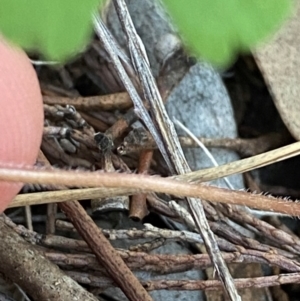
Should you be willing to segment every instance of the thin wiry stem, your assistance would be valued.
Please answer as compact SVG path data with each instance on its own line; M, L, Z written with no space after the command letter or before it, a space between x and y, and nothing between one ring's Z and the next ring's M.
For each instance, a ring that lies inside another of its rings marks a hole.
M218 167L219 165L213 156L203 143L187 128L178 120L176 119L173 121L192 138L199 146L204 152L209 159L215 167ZM228 187L229 188L233 190L234 188L232 184L230 182L228 178L224 177L223 179Z
M121 194L125 192L129 194L140 192L158 192L183 197L192 197L204 199L208 201L239 205L243 205L257 209L278 212L293 216L300 216L300 203L263 195L251 194L244 191L236 191L200 184L193 184L180 181L170 178L163 178L156 176L130 174L95 172L54 170L46 170L42 168L34 168L30 167L16 168L8 167L0 164L0 180L7 181L57 185L61 185L85 187L119 188ZM64 197L63 201L68 200Z

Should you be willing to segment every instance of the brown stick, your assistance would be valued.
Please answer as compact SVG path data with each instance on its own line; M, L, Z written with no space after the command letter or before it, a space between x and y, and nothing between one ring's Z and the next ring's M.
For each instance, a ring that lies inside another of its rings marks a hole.
M139 270L156 273L163 274L177 273L197 269L205 269L213 266L208 254L183 255L157 254L150 254L143 252L136 252L119 249L117 252L125 261L131 270ZM300 264L295 260L287 258L281 255L253 250L248 250L239 246L240 252L231 252L233 253L222 252L222 256L227 263L241 263L245 264L250 263L257 263L275 266L290 272L296 272L300 273ZM94 271L103 271L103 267L99 265L95 257L90 254L61 253L52 251L46 251L45 256L50 260L61 267L69 269L71 268L80 270L82 268L88 269Z
M96 297L86 291L74 281L63 273L59 268L44 257L36 248L25 241L0 218L0 272L4 273L9 278L21 287L37 301L71 301L76 300L97 301Z
M197 137L206 147L215 148L224 148L229 149L235 151L239 153L243 156L254 156L270 150L275 149L282 146L291 141L289 134L284 132L285 133L269 133L265 135L255 138L248 139L242 138L209 138ZM153 138L149 135L147 140L140 143L128 143L125 145L123 145L123 154L128 154L134 152L140 151L144 149L157 149L157 146ZM183 136L179 136L180 145L184 148L198 148L199 146L192 138Z
M132 301L145 300L151 301L152 300L136 278L129 269L105 237L101 231L82 207L78 201L59 203L60 209L65 212L65 213L72 222L74 226L90 247L98 260L104 267L110 275L120 287L128 298ZM41 153L40 155L43 159L45 165L50 165L46 157Z
M111 277L122 290L127 297L132 301L152 301L152 299L118 254L108 241L103 234L79 203L76 201L74 202L69 202L61 203L60 207L72 222L79 233L85 240L96 256L98 260L104 267Z
M49 204L47 204L47 212L46 229L46 234L55 234L55 222L57 211L57 204L53 203Z
M134 220L139 221L143 219L149 213L147 205L146 194L142 193L138 193L138 194L133 195L130 204L130 208L129 217L133 219ZM153 151L149 150L143 150L140 155L139 160L138 173L141 174L147 174L149 167L150 169L151 162L153 155Z
M189 290L187 291L198 290L213 291L222 289L222 283L217 280L155 280L151 281L141 281L146 290L150 291L159 290ZM258 288L282 285L292 283L300 283L300 273L292 273L290 274L281 274L272 276L234 279L234 283L235 287L240 289L247 288ZM84 273L69 271L71 272L66 272L68 275L80 283L102 288L112 287L114 283L106 277L96 276L88 273Z
M113 140L114 140L117 138L121 137L126 130L137 118L136 114L135 114L133 109L130 109L108 129L105 133L108 136Z
M160 290L164 289L173 290L218 290L222 289L222 283L217 280L208 280L198 281L196 280L170 281L159 280L157 281L142 282L144 286L148 291L155 290ZM281 274L272 276L234 279L234 283L237 288L260 288L265 287L276 286L291 283L300 283L300 273L295 273L291 274Z
M114 109L124 110L132 107L132 102L127 92L121 92L123 93L118 93L100 96L82 97L71 98L67 97L53 96L43 96L43 103L50 105L71 105L78 109L83 110L95 110L93 109L102 110L116 110Z
M89 114L82 111L79 111L80 115L85 119L87 123L93 127L96 131L104 132L110 127L107 124L97 118L94 117L90 115Z

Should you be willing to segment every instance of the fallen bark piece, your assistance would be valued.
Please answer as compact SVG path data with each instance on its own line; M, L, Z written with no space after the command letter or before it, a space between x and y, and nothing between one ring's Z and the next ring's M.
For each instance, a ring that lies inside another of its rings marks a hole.
M76 282L66 275L55 265L48 260L33 246L28 243L13 230L0 218L0 271L17 284L36 301L94 301L98 300L95 296L85 290Z

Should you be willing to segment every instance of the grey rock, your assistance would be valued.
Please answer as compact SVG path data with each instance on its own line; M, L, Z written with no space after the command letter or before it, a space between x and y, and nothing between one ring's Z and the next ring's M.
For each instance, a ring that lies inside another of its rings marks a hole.
M167 108L170 118L174 117L180 121L191 131L197 136L208 138L233 138L237 136L235 122L231 103L226 90L219 75L207 64L198 62L195 66L191 67L189 71L178 85L174 89L168 99ZM211 167L213 166L211 162L201 149L185 149L184 152L192 170L196 170ZM221 165L239 159L236 153L223 149L211 149L210 151L220 166ZM243 188L243 181L241 175L229 177L231 183L237 189ZM213 184L226 187L223 180L217 180L212 182ZM178 130L178 135L186 135L182 130Z

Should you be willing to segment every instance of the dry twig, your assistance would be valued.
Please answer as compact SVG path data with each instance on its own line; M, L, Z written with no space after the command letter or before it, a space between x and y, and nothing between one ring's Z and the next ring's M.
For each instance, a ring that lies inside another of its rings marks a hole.
M95 255L98 260L104 267L107 272L118 285L129 299L133 301L139 301L143 300L148 301L152 301L152 299L143 288L140 283L123 261L115 250L107 240L100 230L78 202L65 202L60 205L62 209L71 221L77 230L85 240Z
M43 103L50 105L72 105L77 109L82 110L91 111L95 109L100 110L124 110L129 108L133 105L128 94L124 92L123 93L119 93L100 96L86 97L80 97L74 98L54 96L43 96Z

